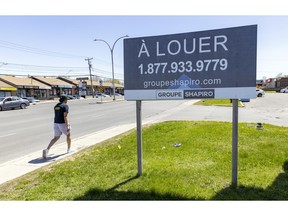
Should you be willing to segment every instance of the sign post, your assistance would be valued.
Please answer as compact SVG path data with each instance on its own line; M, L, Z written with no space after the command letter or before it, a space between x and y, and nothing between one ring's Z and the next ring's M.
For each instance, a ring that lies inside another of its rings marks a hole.
M238 177L238 99L233 99L233 107L232 128L232 185L233 187L237 187Z
M137 175L140 176L142 175L143 164L142 163L142 102L141 100L137 100L136 103L136 109L137 133L137 159L138 171Z
M140 133L141 127L141 100L172 100L195 99L233 99L233 123L232 154L232 184L237 187L238 151L238 99L245 98L256 98L256 66L257 44L257 25L237 27L186 33L154 36L124 39L124 74L125 100L136 100L137 124L138 162L138 175L142 175L142 134Z

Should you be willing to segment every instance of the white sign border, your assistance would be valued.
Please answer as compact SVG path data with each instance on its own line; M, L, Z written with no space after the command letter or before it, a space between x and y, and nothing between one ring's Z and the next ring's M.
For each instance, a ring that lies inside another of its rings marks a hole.
M215 92L215 97L212 99L244 99L249 98L251 99L256 98L256 87L233 87L229 88L214 88ZM161 100L175 100L184 99L184 90L180 89L179 90L173 89L152 89L154 90L148 89L150 90L125 90L125 100L158 100L160 99L156 96L158 91L172 92L178 91L176 92L183 91L183 98L161 98ZM202 88L198 88L200 89L188 89L191 90L206 90ZM193 97L186 100L194 99ZM199 98L195 98L196 99L201 99Z

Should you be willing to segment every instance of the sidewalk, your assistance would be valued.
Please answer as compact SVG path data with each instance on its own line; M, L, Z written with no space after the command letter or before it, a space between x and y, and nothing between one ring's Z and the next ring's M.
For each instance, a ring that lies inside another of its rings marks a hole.
M7 182L30 172L37 169L52 163L69 155L74 154L87 147L95 145L103 141L128 131L132 129L136 128L136 118L135 123L131 124L121 125L110 128L100 131L78 138L72 139L72 149L74 150L72 153L66 154L67 148L66 142L61 143L57 143L52 147L46 160L42 158L42 151L38 151L17 159L1 164L0 165L0 184ZM143 126L149 124L160 122L167 117L184 109L196 102L195 100L191 100L184 103L179 106L172 109L164 112L155 116L150 117L142 120Z

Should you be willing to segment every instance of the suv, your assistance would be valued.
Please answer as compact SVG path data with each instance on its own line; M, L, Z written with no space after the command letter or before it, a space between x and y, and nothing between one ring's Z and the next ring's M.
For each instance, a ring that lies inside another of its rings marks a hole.
M30 105L28 100L23 99L19 97L13 96L9 97L0 97L0 111L7 109L11 109L18 108L24 109L28 106Z

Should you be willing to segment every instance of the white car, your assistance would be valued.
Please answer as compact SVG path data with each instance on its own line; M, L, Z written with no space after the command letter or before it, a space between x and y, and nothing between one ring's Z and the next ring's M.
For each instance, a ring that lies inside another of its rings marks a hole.
M287 93L288 91L288 86L280 90L280 93Z
M265 95L265 91L261 89L256 88L256 93L257 97L263 97L261 96Z

